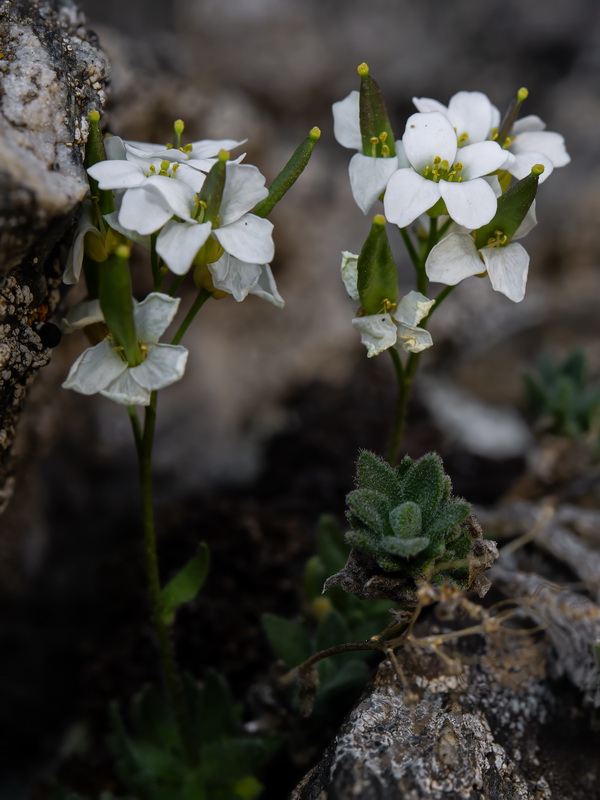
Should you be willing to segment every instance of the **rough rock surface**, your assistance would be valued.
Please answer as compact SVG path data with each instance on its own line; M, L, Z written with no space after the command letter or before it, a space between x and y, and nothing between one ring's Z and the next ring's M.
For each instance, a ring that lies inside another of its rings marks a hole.
M103 108L108 65L94 35L86 30L82 14L71 0L8 0L0 6L0 71L2 75L0 95L0 513L7 504L11 491L11 452L18 417L29 385L37 370L49 361L48 338L43 332L44 323L56 304L60 266L53 250L69 227L88 186L82 166L89 110Z

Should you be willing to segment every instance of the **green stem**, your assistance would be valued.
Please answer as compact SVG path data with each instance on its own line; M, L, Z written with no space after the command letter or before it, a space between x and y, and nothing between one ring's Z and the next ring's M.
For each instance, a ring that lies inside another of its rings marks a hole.
M130 417L138 458L142 457L141 456L142 441L143 435L136 407L131 405L127 407L128 413Z
M171 344L176 346L180 342L197 313L204 303L211 297L211 293L204 289L200 289L196 299L179 327L172 340Z
M153 279L153 290L160 292L162 288L164 277L161 272L160 261L156 248L157 236L159 235L155 233L151 235L151 263Z
M169 288L168 293L171 297L174 297L185 280L187 276L187 273L176 277L171 284Z
M456 285L449 285L444 288L438 295L435 299L435 303L430 310L427 316L420 324L423 326L425 326L435 311L447 297L456 287Z
M405 228L399 228L402 237L414 267L418 272L421 262L421 261L409 234Z
M396 407L393 429L387 459L391 466L398 464L400 449L403 439L412 385L419 361L420 354L411 353L405 366L403 366L399 353L395 348L390 348L389 351L393 361L398 382L398 399Z
M163 605L159 571L154 520L151 461L156 417L157 392L153 391L149 405L146 409L143 433L139 441L138 454L142 509L145 559L151 611L158 647L168 701L179 731L182 745L188 763L193 766L197 763L197 759L185 704L183 686L168 628L163 616ZM130 412L135 438L138 445L139 419L137 427Z

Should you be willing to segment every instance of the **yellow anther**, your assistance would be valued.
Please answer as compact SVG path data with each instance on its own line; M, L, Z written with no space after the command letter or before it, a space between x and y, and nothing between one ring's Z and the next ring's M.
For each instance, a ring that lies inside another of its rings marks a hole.
M449 164L447 160L443 160L440 164L440 169L445 172L447 172L449 168Z
M366 77L369 73L369 69L368 65L364 62L358 66L357 70L358 74L362 77Z
M149 172L152 174L155 174L156 172L156 170L155 165L151 164L149 168Z
M516 137L514 136L507 136L502 144L502 149L506 149L515 141Z
M165 147L166 147L167 150L173 149L173 144L171 143L167 143Z
M382 301L382 309L381 313L390 313L397 308L397 303L392 302L387 298Z
M171 162L167 160L163 160L162 162L161 160L160 166L161 172L167 172L171 164Z
M191 143L188 143L182 148L180 148L183 152L188 153L192 152L193 146Z
M498 137L498 135L499 131L497 127L492 129L490 137L490 140L495 141Z
M379 137L374 136L369 138L369 140L372 145L377 145L379 142Z
M441 158L440 156L436 156L433 160L433 164L438 165L441 163Z
M172 165L171 172L171 176L174 177L175 177L177 171L180 165L179 163L175 163Z
M183 132L185 127L183 120L179 119L174 122L174 126L173 126L175 134L180 137Z
M382 155L385 159L386 158L390 156L390 150L389 146L384 144L381 149Z
M463 180L463 176L459 176L457 179L457 182L462 182Z
M469 136L467 132L464 132L458 136L457 143L459 147L465 144L468 140Z
M463 168L463 166L462 162L457 162L453 165L453 169L457 171L461 171Z
M388 137L388 132L386 131L384 131L379 134L379 139L383 145L386 141Z

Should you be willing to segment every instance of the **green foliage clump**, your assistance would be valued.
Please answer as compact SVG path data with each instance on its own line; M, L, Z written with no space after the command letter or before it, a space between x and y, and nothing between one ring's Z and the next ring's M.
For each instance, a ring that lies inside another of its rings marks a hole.
M289 620L274 614L263 614L262 623L273 652L290 670L317 652L347 642L367 639L387 626L391 621L389 610L392 604L386 600L360 600L335 586L322 595L322 587L328 577L343 568L350 551L339 526L331 516L322 516L317 529L317 552L307 563L304 575L305 616L298 620ZM339 710L344 710L359 694L367 679L373 654L365 651L338 655L321 661L316 664L319 681L313 713L317 717L327 717Z
M573 437L597 430L600 416L600 384L590 384L588 367L585 352L578 350L571 353L560 362L546 355L539 360L537 369L525 372L523 377L529 407L538 429L558 436Z
M384 571L401 572L413 577L430 575L432 581L441 583L448 579L462 588L466 586L469 572L466 564L435 570L436 564L465 561L471 549L472 539L467 529L461 525L471 513L470 504L460 498L453 497L451 480L445 473L441 459L436 453L430 453L415 461L406 456L396 469L369 451L362 451L357 462L357 489L347 495L347 519L352 528L346 534L346 541L372 558Z
M134 698L131 711L131 733L127 730L116 704L111 707L111 732L109 746L116 760L118 773L130 793L141 800L255 800L263 788L254 775L279 744L279 740L242 736L240 724L240 708L233 703L226 681L217 671L208 671L201 687L189 677L185 681L185 699L197 755L197 766L190 765L183 751L178 730L162 694L153 687L146 687Z

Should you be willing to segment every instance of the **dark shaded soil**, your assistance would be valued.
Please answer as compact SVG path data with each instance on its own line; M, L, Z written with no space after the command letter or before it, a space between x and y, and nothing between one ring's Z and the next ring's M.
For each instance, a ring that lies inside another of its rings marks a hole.
M115 698L123 704L146 682L159 680L152 637L147 623L145 589L136 503L134 462L116 465L106 456L96 455L90 463L71 440L44 465L53 530L50 547L37 577L6 602L7 616L2 638L0 703L12 734L0 753L0 774L7 776L0 797L46 797L43 778L58 774L62 783L91 796L106 788L118 790L104 746L108 703ZM242 699L251 687L267 679L273 660L258 620L265 611L292 617L298 612L300 578L307 558L312 554L316 521L325 511L343 519L344 496L353 486L354 464L359 447L383 452L393 399L387 393L387 373L383 365L360 362L351 385L334 387L317 382L300 388L288 397L289 425L266 444L262 471L253 484L243 488L221 487L161 509L157 522L163 576L167 578L191 556L200 540L209 543L212 563L208 582L197 601L179 613L175 636L183 668L199 678L209 664L226 673L236 697ZM479 504L492 502L505 491L521 469L519 462L497 463L444 452L444 441L417 403L411 410L405 446L414 457L435 448L441 451L458 493ZM265 800L280 800L319 753L316 746L312 752L297 755L293 764L284 753L271 766ZM84 721L88 748L57 761L67 733L77 721ZM113 486L109 501L99 487ZM321 730L323 745L332 731Z

